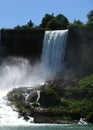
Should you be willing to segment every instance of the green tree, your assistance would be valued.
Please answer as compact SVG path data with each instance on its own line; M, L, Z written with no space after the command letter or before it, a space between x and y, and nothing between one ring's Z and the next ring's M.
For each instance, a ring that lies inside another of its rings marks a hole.
M34 25L32 21L31 20L25 25L21 25L23 26L18 25L13 28L15 29L29 29L33 28Z
M78 26L83 26L83 22L82 22L79 20L74 20L73 25Z
M66 29L68 27L69 23L68 19L64 16L65 15L60 14L56 16L54 16L53 12L50 16L50 14L46 14L42 20L41 25L40 23L40 27L46 28L54 30L61 29L59 30L63 29Z
M87 14L88 22L93 22L93 10L92 10Z
M50 23L50 19L51 21L54 17L52 13L52 15L48 14L45 14L45 15L41 22L40 27L46 28L48 23L49 21Z
M18 25L13 28L17 30L21 28L20 25Z
M39 101L40 105L44 107L55 106L60 105L61 101L61 97L52 89L51 88L47 88L42 90L41 90L40 94L40 98Z
M61 26L61 29L66 29L68 27L69 23L68 19L64 16L64 15L60 14L56 16L56 18Z
M51 19L48 23L47 26L47 28L48 28L52 30L58 30L62 29L62 26L56 18Z
M32 28L34 25L32 21L31 20L27 23L27 27Z

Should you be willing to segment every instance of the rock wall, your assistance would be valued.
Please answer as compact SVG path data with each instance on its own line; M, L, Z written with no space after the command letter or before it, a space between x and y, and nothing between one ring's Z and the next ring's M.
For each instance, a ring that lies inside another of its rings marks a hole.
M14 55L18 56L31 57L29 56L34 57L39 57L41 54L42 50L42 46L44 35L44 31L42 30L33 30L27 29L29 30L2 30L1 33L1 43L3 48L4 46L7 52L6 56L7 55Z
M89 28L90 27L86 28L84 28L74 27L70 29L68 35L66 50L65 60L66 66L65 64L67 73L69 73L73 75L81 76L93 73L93 29Z

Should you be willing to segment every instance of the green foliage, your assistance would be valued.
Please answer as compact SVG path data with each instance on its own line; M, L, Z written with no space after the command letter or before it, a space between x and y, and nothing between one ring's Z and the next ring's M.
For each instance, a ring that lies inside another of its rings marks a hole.
M74 20L73 25L81 27L84 25L83 22L82 22L79 20Z
M18 111L22 113L23 112L28 112L29 114L30 110L30 106L26 106L25 104L22 104L22 102L12 102L13 106L14 104L15 106L18 110Z
M42 90L40 93L40 97L39 101L41 105L42 106L47 107L52 106L59 105L61 101L61 97L52 89L50 88L49 88Z
M61 26L62 29L67 29L69 24L69 21L68 20L64 15L60 14L56 16L56 18L58 22Z
M69 25L69 21L68 20L64 15L60 14L56 16L55 17L52 13L52 15L48 14L46 14L42 20L41 25L40 23L40 27L47 28L51 30L56 30L67 29L68 25Z
M81 87L85 87L89 85L93 84L93 74L84 78L79 81L79 86Z
M88 97L86 98L92 101L93 101L93 85L91 89L90 87L88 90L88 93L86 97Z
M93 10L92 10L87 14L88 22L93 22Z
M93 10L91 10L87 15L88 20L86 24L85 24L79 20L74 20L74 21L73 23L69 23L69 21L66 16L62 15L64 14L59 14L56 16L55 17L53 13L51 14L45 14L41 21L41 24L37 26L34 26L34 22L33 24L32 20L28 20L30 21L26 24L21 26L19 25L18 25L13 28L16 30L25 29L25 30L29 29L42 30L58 30L65 29L73 27L80 27L91 28L89 29L93 28ZM6 30L8 29L3 29Z
M34 27L34 23L30 20L26 25L21 25L23 26L18 25L14 27L15 30L26 29L32 29Z
M61 101L61 106L64 107L69 107L70 103L68 100L62 98Z
M49 113L51 113L55 115L62 114L62 107L60 106L51 106L49 107L45 110Z
M46 28L48 23L54 18L53 13L52 15L48 14L45 14L45 15L42 20L40 26L41 27Z
M55 87L55 83L54 82L51 86L51 88L42 89L40 93L40 97L39 102L41 106L41 107L45 108L43 110L43 114L44 114L54 119L55 118L62 120L67 120L71 121L76 120L78 121L80 118L84 118L89 122L93 123L93 85L92 87L93 81L93 74L91 75L86 77L78 81L79 82L79 86L73 87L59 89L61 88L59 87L58 86L56 90L54 86L53 88L53 84ZM30 112L31 110L31 106L29 106L29 100L27 105L25 102L23 104L21 100L22 93L19 93L23 91L17 91L15 90L16 93L10 93L10 95L9 95L11 98L12 104L16 106L20 112ZM65 92L65 93L59 96L58 89L61 91L64 91L63 89L65 89ZM39 107L37 103L35 102L33 102L33 106L35 110L35 107ZM12 99L14 98L15 100ZM40 112L39 114L41 114ZM23 101L23 98L22 99Z
M88 30L93 30L93 21L89 21L91 22L87 22L84 27Z
M86 116L86 120L91 123L93 123L93 112L91 112Z
M62 26L55 17L54 19L50 20L47 25L47 29L48 28L52 30L56 30L54 29L60 30Z
M32 21L30 20L27 25L29 27L27 28L32 28L34 25Z
M21 27L22 26L18 25L14 27L15 30L19 30Z
M72 99L81 100L85 98L88 93L88 89L86 88L87 89L79 88L75 87L77 88L72 88L65 94L65 98L68 99Z
M93 110L93 103L89 100L83 99L85 100L76 101L78 100L74 101L70 101L72 102L68 108L66 108L67 117L68 116L69 116L76 120L79 120L82 116L82 118L86 118L86 117L89 113L90 112Z
M89 110L89 109L93 107L93 106L92 102L86 99L78 101L77 100L72 103L69 107L70 110L79 110L84 113L84 112Z

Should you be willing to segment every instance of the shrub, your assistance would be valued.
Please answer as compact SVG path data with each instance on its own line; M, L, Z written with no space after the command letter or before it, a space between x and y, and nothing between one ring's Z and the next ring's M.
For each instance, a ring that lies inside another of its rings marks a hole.
M42 106L46 107L51 106L59 105L61 101L61 97L52 89L50 88L49 88L42 90L40 93L40 97L39 101L41 105Z
M93 84L93 74L84 78L79 81L79 86L81 87L85 87L89 85Z
M90 114L86 116L86 120L91 123L93 123L93 112L90 112L92 113L88 113Z

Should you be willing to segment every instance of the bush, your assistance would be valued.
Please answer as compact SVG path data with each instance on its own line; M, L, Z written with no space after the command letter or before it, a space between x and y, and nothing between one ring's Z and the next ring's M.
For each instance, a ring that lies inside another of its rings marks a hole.
M89 113L89 114L86 118L87 121L91 123L93 123L93 112Z
M47 107L52 106L59 105L61 101L61 97L52 89L50 88L49 88L42 90L40 93L40 97L39 102L41 106Z
M93 84L93 74L84 78L79 81L79 86L81 87L85 87L89 85Z

